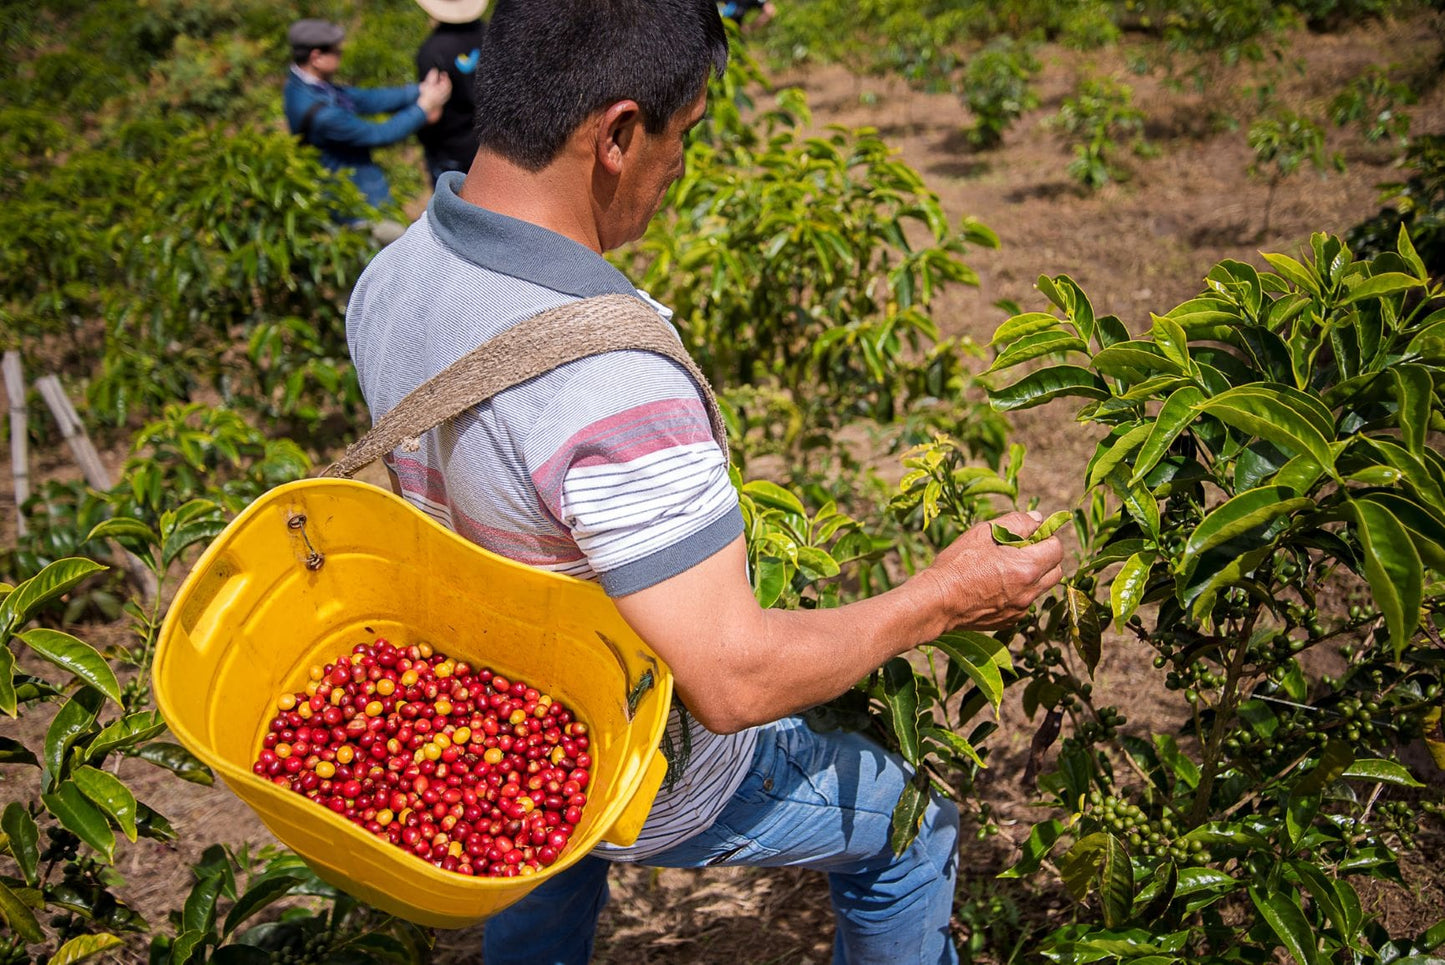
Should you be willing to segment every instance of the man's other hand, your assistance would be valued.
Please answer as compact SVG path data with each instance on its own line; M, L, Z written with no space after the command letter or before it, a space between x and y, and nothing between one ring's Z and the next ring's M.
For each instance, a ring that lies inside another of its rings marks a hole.
M416 103L426 114L428 123L434 123L439 119L443 105L447 102L453 90L449 75L433 67L419 84L419 95Z

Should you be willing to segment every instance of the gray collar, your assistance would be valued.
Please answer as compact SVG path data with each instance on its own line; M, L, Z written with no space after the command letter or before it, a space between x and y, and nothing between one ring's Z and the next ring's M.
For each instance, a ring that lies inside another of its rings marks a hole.
M541 226L493 212L461 199L457 193L466 176L461 172L447 172L439 178L427 213L439 238L459 255L479 266L579 298L614 293L637 296L637 290L622 273L591 249Z

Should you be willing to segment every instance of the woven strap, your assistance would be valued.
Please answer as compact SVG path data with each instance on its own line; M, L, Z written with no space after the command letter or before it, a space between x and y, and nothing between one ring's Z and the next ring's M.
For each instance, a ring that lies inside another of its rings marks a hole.
M616 293L573 301L519 323L487 341L414 390L374 424L372 428L321 475L349 477L374 460L399 447L414 451L425 432L503 391L574 360L611 351L642 350L665 356L681 365L695 381L706 406L714 437L727 459L726 430L710 384L686 352L670 325L653 309L636 297Z

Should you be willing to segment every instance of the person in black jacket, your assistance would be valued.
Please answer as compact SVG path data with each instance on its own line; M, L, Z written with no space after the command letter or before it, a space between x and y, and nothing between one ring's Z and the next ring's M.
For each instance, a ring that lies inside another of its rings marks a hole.
M480 19L488 0L417 0L418 5L433 19L433 29L418 51L416 58L418 77L425 77L433 69L444 71L451 78L452 96L444 107L438 121L418 131L433 187L441 174L450 171L468 171L479 145L474 127L473 77L480 58L480 48L486 27Z

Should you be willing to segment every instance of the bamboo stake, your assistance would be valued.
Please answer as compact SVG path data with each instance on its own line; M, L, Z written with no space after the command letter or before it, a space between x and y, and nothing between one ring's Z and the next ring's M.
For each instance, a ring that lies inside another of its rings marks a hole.
M37 379L35 385L59 425L63 437L68 444L89 485L99 491L108 491L112 484L108 473L88 435L83 424L56 376L52 374ZM142 560L122 547L115 545L122 566L147 601L153 600L157 592L156 577Z
M3 377L9 402L12 470L14 482L14 493L17 515L17 533L22 537L29 532L23 508L30 494L30 482L28 462L28 438L27 415L25 404L25 388L21 357L18 350L6 350L3 361Z

